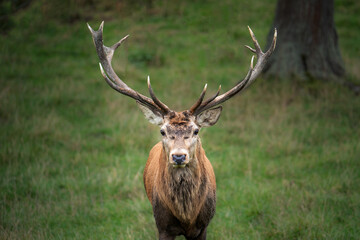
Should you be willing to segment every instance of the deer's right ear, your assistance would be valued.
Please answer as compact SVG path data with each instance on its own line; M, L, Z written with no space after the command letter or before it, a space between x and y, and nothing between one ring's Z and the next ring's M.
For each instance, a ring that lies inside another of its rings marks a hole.
M136 102L143 113L148 121L153 124L160 126L163 124L163 116L158 112L154 111L147 106L143 104L138 101L136 101Z

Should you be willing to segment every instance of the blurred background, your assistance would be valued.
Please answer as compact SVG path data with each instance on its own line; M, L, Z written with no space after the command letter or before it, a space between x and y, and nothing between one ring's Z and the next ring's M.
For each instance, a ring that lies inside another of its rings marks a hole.
M0 239L156 239L157 231L150 206L143 187L142 175L149 151L161 139L159 129L146 121L133 100L114 92L103 80L98 65L98 58L89 32L86 26L87 21L95 30L104 19L104 42L108 47L129 33L131 37L117 50L113 63L115 71L132 88L147 95L146 76L150 75L156 95L171 108L178 111L189 108L197 98L206 82L210 96L221 85L224 92L247 74L252 53L242 46L253 45L246 26L251 26L263 50L267 49L267 39L274 27L278 28L279 39L276 51L266 74L240 95L225 103L221 118L215 127L202 129L200 134L204 148L214 168L217 180L217 212L208 229L208 239L357 239L360 234L360 145L359 141L360 103L357 89L360 82L360 37L359 24L360 2L355 0L313 1L296 1L300 3L312 2L304 8L289 0L287 5L281 0L226 0L222 1L202 0L189 1L143 0L136 1L84 0L1 0L0 8ZM304 14L296 15L296 9L306 9ZM289 64L293 59L299 59L296 66ZM283 48L295 42L299 45ZM296 34L287 34L296 28Z

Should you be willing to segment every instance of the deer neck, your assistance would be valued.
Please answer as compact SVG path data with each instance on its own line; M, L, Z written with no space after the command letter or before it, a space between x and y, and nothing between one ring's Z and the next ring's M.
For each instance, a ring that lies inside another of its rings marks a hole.
M194 157L188 165L184 168L174 168L168 164L164 170L164 174L165 178L161 184L163 189L161 199L175 216L185 222L192 223L195 219L199 212L200 206L204 201L200 200L206 196L206 188L207 178L203 171L202 167L203 151L200 140L198 140L198 144L196 146ZM168 162L166 158L163 162ZM162 154L164 157L168 154Z

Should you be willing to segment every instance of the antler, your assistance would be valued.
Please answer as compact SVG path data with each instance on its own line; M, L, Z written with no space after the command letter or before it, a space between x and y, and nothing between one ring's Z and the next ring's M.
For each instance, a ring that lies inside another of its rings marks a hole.
M88 23L87 25L92 35L92 36L96 49L100 62L99 64L101 72L106 82L114 89L120 93L130 97L152 109L154 111L163 115L171 111L169 108L156 97L151 87L149 76L148 78L148 87L151 99L135 91L129 87L118 77L113 69L111 64L112 58L116 49L120 46L123 41L129 37L129 35L126 36L112 46L110 47L103 45L103 32L104 20L97 31L94 31Z
M254 56L252 56L251 61L250 68L246 76L243 80L238 82L233 88L229 90L225 93L218 96L221 86L215 95L211 97L204 102L203 101L205 94L207 85L205 85L204 89L201 94L198 100L189 110L193 115L197 115L202 112L226 101L246 88L257 78L263 69L267 61L275 49L277 36L277 30L275 29L272 43L269 49L264 53L255 37L255 36L249 26L248 28L255 47L254 49L246 45L245 47L251 51L256 54L258 60L254 68L253 63Z

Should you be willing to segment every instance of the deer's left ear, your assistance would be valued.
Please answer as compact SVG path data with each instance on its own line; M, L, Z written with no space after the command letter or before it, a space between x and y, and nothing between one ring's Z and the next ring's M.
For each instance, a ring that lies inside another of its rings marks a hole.
M215 108L206 110L203 112L196 116L196 124L200 126L201 127L208 127L214 125L218 120L221 114L222 110L222 106L220 106Z

